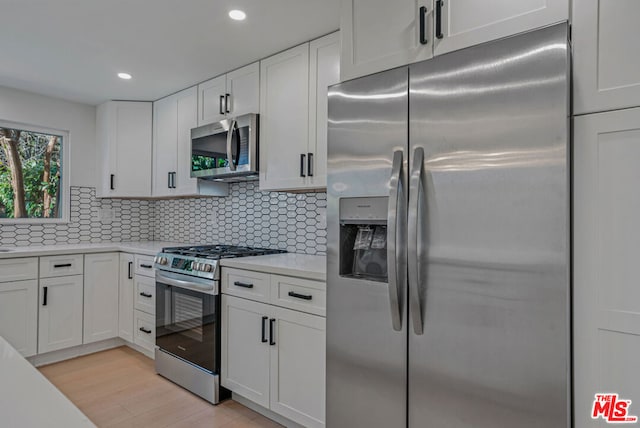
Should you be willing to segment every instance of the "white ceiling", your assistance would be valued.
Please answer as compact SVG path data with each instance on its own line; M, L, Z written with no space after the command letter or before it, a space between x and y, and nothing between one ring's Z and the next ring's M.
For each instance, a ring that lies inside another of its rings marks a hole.
M154 100L295 45L336 30L339 26L339 0L0 0L0 85L84 103L97 104L110 99L129 100ZM227 15L230 9L243 9L247 14L247 20L240 22L231 20ZM123 71L133 74L131 81L120 80L115 74Z

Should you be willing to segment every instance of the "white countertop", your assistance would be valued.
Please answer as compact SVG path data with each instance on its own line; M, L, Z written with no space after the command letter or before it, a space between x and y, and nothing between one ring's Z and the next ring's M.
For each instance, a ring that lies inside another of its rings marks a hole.
M17 247L1 246L0 250L5 249L12 250L4 252L0 251L0 259L26 257L33 257L51 255L58 255L80 253L121 252L125 252L138 254L155 256L163 247L192 245L191 243L162 241L133 241L129 242L97 243L61 244L42 246L31 246Z
M288 253L278 254L237 258L221 260L221 266L269 273L282 275L293 276L322 281L326 281L326 256L300 254Z
M96 427L93 423L70 401L36 369L0 336L0 426L11 428L34 427L69 428L82 427Z

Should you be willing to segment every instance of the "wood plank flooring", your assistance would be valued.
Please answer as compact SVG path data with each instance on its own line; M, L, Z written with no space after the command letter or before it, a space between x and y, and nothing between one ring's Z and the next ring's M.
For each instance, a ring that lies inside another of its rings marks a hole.
M218 405L214 406L156 374L153 367L153 361L145 356L127 347L121 347L41 367L40 371L99 427L122 428L166 427L171 428L255 428L259 427L272 428L281 426L274 422L232 400L228 400Z

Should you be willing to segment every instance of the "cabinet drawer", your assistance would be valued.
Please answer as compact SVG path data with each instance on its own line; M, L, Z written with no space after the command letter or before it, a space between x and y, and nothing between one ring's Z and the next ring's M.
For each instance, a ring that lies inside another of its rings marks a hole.
M222 281L222 291L227 294L267 303L269 302L270 275L265 273L256 272L229 268L223 268Z
M151 277L155 277L155 271L153 267L154 263L154 256L136 255L134 257L135 270L135 274L140 275Z
M74 255L52 256L40 257L39 267L40 265L40 278L46 278L76 275L83 275L83 254L76 254Z
M0 260L0 282L18 281L21 280L37 279L38 275L38 258L18 258L16 259L8 259Z
M143 311L151 315L155 315L155 298L156 294L155 283L155 279L139 275L135 275L135 292L134 299L135 303L134 306L136 310Z
M136 309L134 316L134 343L151 352L153 352L155 345L155 317L147 313L137 310Z
M308 280L300 278L276 275L271 275L271 303L275 305L318 315L326 316L326 282Z

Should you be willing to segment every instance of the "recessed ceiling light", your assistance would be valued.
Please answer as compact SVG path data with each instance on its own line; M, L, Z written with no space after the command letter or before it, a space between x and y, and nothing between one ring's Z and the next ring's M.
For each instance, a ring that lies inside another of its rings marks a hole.
M132 76L131 75L127 73L122 72L117 74L119 78L126 80L128 80L132 78Z
M233 19L234 20L242 21L243 20L246 18L246 14L244 11L240 10L231 10L229 13L229 17Z

